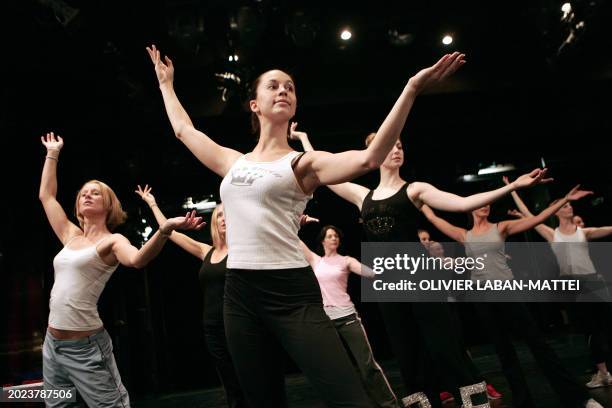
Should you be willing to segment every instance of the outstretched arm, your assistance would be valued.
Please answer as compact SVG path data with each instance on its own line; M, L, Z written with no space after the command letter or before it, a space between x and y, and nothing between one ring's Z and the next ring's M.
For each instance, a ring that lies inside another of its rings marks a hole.
M119 262L123 265L140 269L144 267L157 256L174 230L179 229L199 229L203 226L201 217L195 217L195 210L182 217L169 218L150 239L139 249L130 244L129 240L120 234L115 234L116 237L112 246L112 252Z
M416 182L411 184L408 189L408 195L412 202L418 207L425 204L433 208L445 211L458 212L468 212L484 206L493 202L504 196L514 190L552 181L550 178L545 178L547 169L536 169L531 172L523 175L513 182L498 189L463 197L440 190L428 183Z
M197 241L186 235L176 231L171 231L170 240L186 251L200 259L203 259L212 247L210 245ZM144 190L139 184L135 191L149 206L153 213L158 224L159 225L163 225L167 220L165 216L157 204L155 198L151 192L152 188L145 184Z
M346 182L339 184L327 186L337 195L355 205L361 210L362 204L369 191L368 189L355 183ZM315 151L309 140L308 136L306 132L298 131L296 130L297 122L292 122L290 129L290 134L289 136L291 140L299 140L301 143L305 152Z
M511 194L511 195L519 211L523 216L522 218L533 217L533 215L515 190ZM554 238L554 229L542 223L535 226L534 229L548 242L553 242ZM503 176L502 179L505 185L511 184L507 176ZM516 216L516 214L510 214Z
M162 63L160 53L154 44L146 49L154 65L167 114L177 138L195 155L197 159L210 169L223 178L236 160L241 156L239 152L219 145L202 132L196 129L187 113L181 104L173 88L174 69L173 64L169 57L165 56Z
M612 226L606 226L602 227L592 227L584 228L583 231L584 232L587 239L587 240L591 240L603 238L607 236L612 235Z
M441 218L437 216L434 212L428 205L424 204L421 208L421 210L428 220L439 230L447 236L452 239L458 242L464 243L466 239L467 230L453 225Z
M41 142L46 148L46 155L42 173L39 191L39 198L42 204L48 220L53 230L56 235L64 245L74 236L83 234L81 229L69 220L66 214L56 198L57 194L57 168L60 152L63 145L63 139L59 136L51 132L41 137Z
M376 275L372 269L365 265L364 265L354 258L347 255L348 261L347 265L350 271L364 277L369 278L374 278Z
M579 186L576 186L562 199L556 202L535 216L527 217L517 220L506 221L499 223L499 227L500 233L504 236L520 233L532 228L540 224L555 213L568 202L577 200L593 193L590 191L584 191L579 189Z
M419 72L409 80L396 102L377 132L377 136L366 149L341 152L336 154L320 151L315 151L306 154L297 166L296 173L300 172L306 192L310 192L320 185L339 184L353 179L380 166L398 138L417 95L430 86L438 83L454 72L464 63L463 54L454 53L443 57L434 65Z

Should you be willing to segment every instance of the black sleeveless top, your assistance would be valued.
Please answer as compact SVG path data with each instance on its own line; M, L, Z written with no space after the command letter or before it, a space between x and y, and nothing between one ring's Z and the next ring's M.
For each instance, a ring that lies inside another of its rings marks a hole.
M212 254L215 249L211 248L205 257L199 272L199 279L204 300L204 308L203 319L204 323L223 323L223 301L225 281L227 254L219 263L211 263Z
M396 193L386 199L378 200L372 200L374 190L370 190L362 203L361 216L366 237L369 242L419 242L417 230L422 221L422 215L410 200L407 195L407 189L410 183L405 183Z

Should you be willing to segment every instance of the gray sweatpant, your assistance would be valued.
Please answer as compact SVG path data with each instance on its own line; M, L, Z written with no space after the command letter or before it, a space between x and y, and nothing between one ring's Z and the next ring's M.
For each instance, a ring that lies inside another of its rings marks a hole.
M78 393L89 408L108 407L128 408L130 406L128 393L122 383L113 354L112 343L110 337L105 329L101 329L100 331L87 337L71 340L60 340L55 338L47 331L43 347L43 368L44 388L50 390L64 388L76 389ZM59 400L46 400L46 407L60 408L84 407L82 402L70 402Z

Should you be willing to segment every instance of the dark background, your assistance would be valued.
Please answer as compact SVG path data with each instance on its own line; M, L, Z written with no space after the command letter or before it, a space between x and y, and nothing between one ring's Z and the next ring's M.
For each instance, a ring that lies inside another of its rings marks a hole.
M75 195L83 182L96 177L112 186L131 217L121 231L137 246L144 219L154 227L154 218L133 191L137 184L149 183L166 215L178 215L185 198L218 197L219 178L200 164L172 134L145 46L153 43L174 59L176 91L197 126L221 144L246 152L256 144L244 105L246 84L261 72L274 66L289 71L296 80L299 108L295 118L317 148L333 152L362 147L364 136L378 127L409 77L447 52L461 49L469 62L446 84L419 97L401 136L407 158L402 173L406 179L425 181L462 195L500 186L499 175L472 183L459 182L459 177L495 163L514 163L518 174L546 163L557 182L522 195L533 205L541 206L579 182L597 194L575 206L588 225L609 225L612 196L608 138L612 125L609 100L612 87L610 4L601 0L574 1L574 23L561 22L561 1L497 2L330 2L263 0L259 1L117 1L37 0L3 4L0 130L2 183L0 245L0 322L0 383L18 383L29 378L40 378L40 352L48 311L48 298L53 280L52 259L61 247L48 225L37 196L44 155L39 136L52 130L64 137L65 145L59 160L59 200L70 213ZM197 260L169 243L160 256L143 271L119 268L100 299L100 312L113 339L122 378L132 393L164 392L208 386L218 383L203 344ZM308 213L345 230L344 252L358 257L361 234L357 210L321 187L309 205ZM378 356L391 357L374 304L358 304ZM308 225L301 235L313 247L319 225ZM492 219L502 219L511 202L507 199L494 207ZM343 44L338 35L343 26L351 26L354 38ZM374 188L379 175L375 172L356 181ZM585 22L568 45L559 48L579 21ZM445 32L455 35L450 47L440 43ZM466 215L447 215L452 221L465 226ZM214 75L225 73L240 78L240 84ZM350 282L353 299L359 299L357 282ZM209 240L207 231L194 234L197 239ZM228 60L236 53L238 62Z

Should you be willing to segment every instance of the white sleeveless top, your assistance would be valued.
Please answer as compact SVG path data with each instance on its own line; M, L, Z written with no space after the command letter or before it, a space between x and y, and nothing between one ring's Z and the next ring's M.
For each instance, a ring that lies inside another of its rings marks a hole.
M298 235L299 219L312 195L304 194L297 182L291 164L293 159L301 153L293 151L279 159L271 162L253 162L243 156L236 161L221 182L220 193L224 208L228 251L227 268L261 270L298 268L309 266L300 247Z
M552 250L556 257L559 265L561 276L580 275L589 275L596 274L596 270L593 264L589 253L588 242L582 228L577 227L575 232L571 235L567 235L560 232L559 227L554 230L554 239L551 245Z
M91 246L76 250L66 247L75 237L66 244L53 260L54 270L54 282L50 297L49 306L50 311L48 325L54 328L64 330L85 331L97 329L103 326L97 310L97 304L99 297L107 282L118 265L107 265L98 254L96 248L106 237Z

